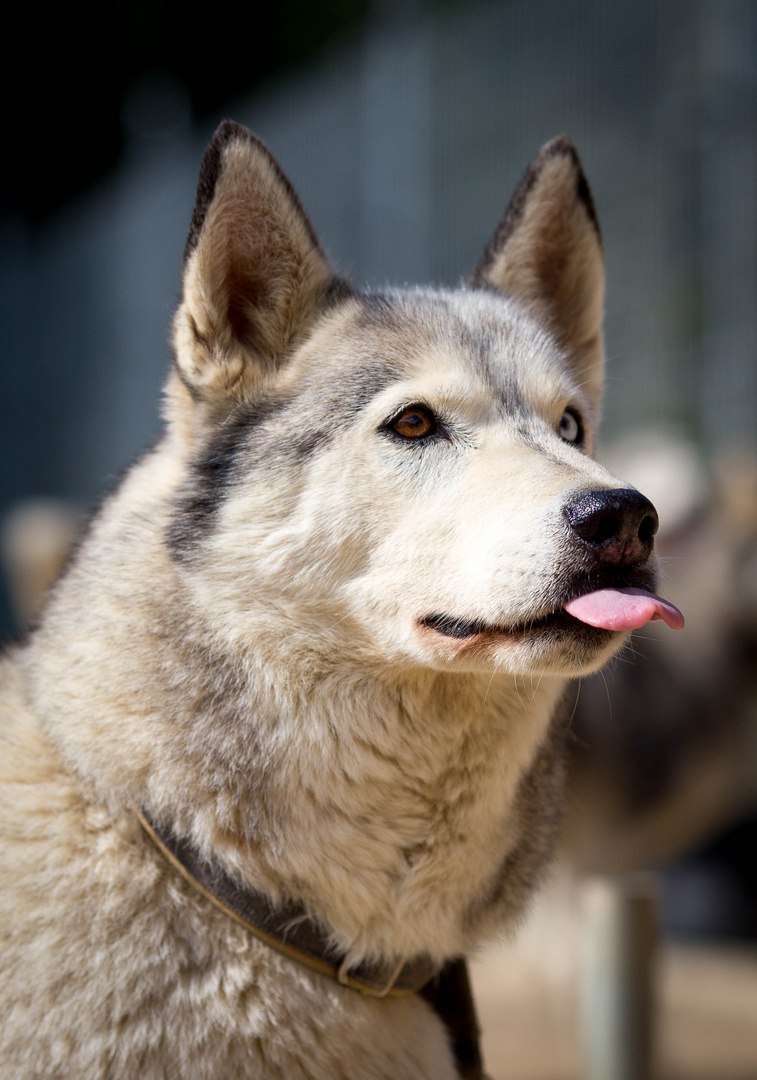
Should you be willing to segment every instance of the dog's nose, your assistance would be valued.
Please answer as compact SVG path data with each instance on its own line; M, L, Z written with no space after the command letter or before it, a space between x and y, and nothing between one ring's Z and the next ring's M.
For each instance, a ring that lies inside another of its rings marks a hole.
M600 562L627 565L646 561L651 555L654 536L658 528L658 515L650 501L633 488L585 491L565 506L564 513L572 531L579 540L593 551Z

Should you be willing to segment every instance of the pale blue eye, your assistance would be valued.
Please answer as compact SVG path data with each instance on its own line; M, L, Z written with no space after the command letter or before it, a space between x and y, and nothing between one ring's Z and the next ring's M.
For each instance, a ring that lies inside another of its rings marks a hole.
M579 416L571 409L566 409L562 415L559 427L559 433L561 438L568 443L579 444L583 441L583 428Z

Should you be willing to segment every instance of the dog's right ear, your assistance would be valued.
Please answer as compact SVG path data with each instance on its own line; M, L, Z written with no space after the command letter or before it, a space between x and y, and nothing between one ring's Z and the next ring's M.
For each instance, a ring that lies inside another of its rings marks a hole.
M208 410L226 412L238 402L250 399L293 349L314 319L319 300L333 277L312 227L288 179L263 143L245 128L227 120L219 126L202 162L196 202L185 253L182 300L173 324L177 375L194 403Z

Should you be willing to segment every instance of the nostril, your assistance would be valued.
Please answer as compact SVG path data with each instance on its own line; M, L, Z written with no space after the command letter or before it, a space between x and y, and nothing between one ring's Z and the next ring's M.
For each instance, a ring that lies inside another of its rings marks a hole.
M591 492L588 497L579 500L564 510L572 531L583 540L592 544L602 544L616 536L622 527L622 519L617 507L605 504Z
M656 513L646 515L639 526L638 535L640 541L645 544L651 543L658 529L658 519Z
M594 529L589 536L584 533L578 533L584 538L596 544L600 544L617 536L621 528L621 523L619 517L615 514L611 512L600 515L597 515L598 520Z

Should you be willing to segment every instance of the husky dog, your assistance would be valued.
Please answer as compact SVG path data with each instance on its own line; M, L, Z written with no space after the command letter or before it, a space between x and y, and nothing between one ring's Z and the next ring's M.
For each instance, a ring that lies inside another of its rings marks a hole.
M106 500L25 646L10 650L0 670L2 830L1 1069L4 1080L71 1078L447 1080L473 1070L449 1039L455 1025L427 992L441 968L520 915L551 850L562 801L560 703L567 678L596 670L636 626L659 616L674 626L680 613L653 595L655 509L591 459L602 386L602 253L593 202L575 150L565 137L546 145L531 166L468 286L359 292L334 276L293 189L262 142L230 121L220 127L204 159L185 257L182 300L174 324L175 359L166 390L166 433Z

